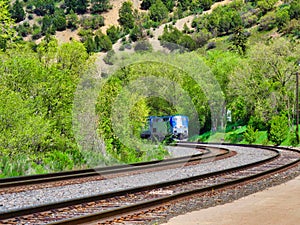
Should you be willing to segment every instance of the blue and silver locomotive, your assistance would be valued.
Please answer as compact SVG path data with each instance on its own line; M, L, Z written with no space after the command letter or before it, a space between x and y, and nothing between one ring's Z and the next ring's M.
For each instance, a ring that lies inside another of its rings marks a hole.
M182 140L183 139L188 138L188 117L183 115L173 115L169 116L152 116L148 117L147 126L145 130L141 133L141 138L149 138L153 140L156 140L161 141L168 137L169 138Z

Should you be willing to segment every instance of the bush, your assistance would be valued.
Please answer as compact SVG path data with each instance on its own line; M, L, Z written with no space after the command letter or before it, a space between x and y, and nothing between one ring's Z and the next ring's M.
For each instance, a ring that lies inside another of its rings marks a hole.
M258 133L257 129L255 129L250 125L248 125L247 128L246 132L244 134L244 139L250 144L254 143L257 137L257 131Z
M107 32L106 30L107 35L110 39L113 44L116 43L121 36L122 35L120 27L116 26L112 25L114 26L110 26L107 30Z
M113 58L115 55L115 51L114 50L110 50L110 52L109 50L103 60L106 64L111 65L113 65Z
M274 143L276 145L280 145L284 139L285 140L287 138L288 128L288 120L286 116L284 115L280 115L282 116L275 115L277 116L273 116L269 124L268 135L268 139Z
M152 48L153 50L151 43L150 45L149 41L146 41L142 40L144 41L139 41L135 44L134 49L134 50L138 52L145 51L152 51Z
M276 27L276 16L274 12L271 12L261 18L259 22L259 25L258 30L261 31L267 31L271 30Z

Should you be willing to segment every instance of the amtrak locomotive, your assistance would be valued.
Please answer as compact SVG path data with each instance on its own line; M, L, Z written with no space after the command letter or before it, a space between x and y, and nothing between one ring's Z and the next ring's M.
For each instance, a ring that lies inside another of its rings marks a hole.
M183 115L173 115L169 116L152 116L148 117L148 121L146 129L141 133L141 138L149 138L149 139L161 141L167 138L177 139L182 140L188 138L188 117Z

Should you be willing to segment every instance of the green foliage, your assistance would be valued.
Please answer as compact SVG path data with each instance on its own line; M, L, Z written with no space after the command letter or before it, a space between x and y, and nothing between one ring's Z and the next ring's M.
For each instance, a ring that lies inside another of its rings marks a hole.
M99 13L107 11L112 7L109 3L111 2L108 0L91 0L91 8L93 13Z
M288 120L286 116L285 115L281 115L281 116L276 115L275 117L274 115L270 121L268 133L268 137L270 141L272 141L275 145L279 145L287 138L288 130Z
M258 132L258 130L253 128L250 124L248 127L247 125L247 129L245 133L244 134L244 139L250 144L254 143L256 140Z
M8 9L9 7L9 1L7 0L4 0L0 1L0 50L5 50L7 46L8 42L9 42L14 38L15 34L15 30L13 29L14 25L14 22L11 17Z
M259 0L257 3L258 7L264 12L270 11L270 10L274 8L274 6L277 1L278 0Z
M258 29L261 31L267 31L271 30L276 27L276 14L274 12L270 12L268 13L262 17L261 18L259 21L259 25Z
M279 8L276 12L276 22L277 26L279 29L280 30L289 22L290 18L289 11L289 7L283 7Z
M85 29L97 29L101 27L102 26L104 26L104 18L100 15L94 15L92 16L83 16L80 21L81 26Z
M291 1L291 2L289 10L289 14L291 19L300 19L300 1L298 0L295 0Z
M127 1L123 3L122 6L119 11L119 18L118 20L120 24L124 29L127 32L134 27L134 21L133 10L133 6L131 2Z
M211 14L207 14L201 17L194 19L193 23L192 25L198 30L206 29L207 30L215 35L222 35L232 33L236 27L241 26L243 22L240 14L239 11L242 7L242 5L236 4L234 2L230 4L222 7L216 7Z
M152 51L152 49L153 49L151 44L150 42L146 40L145 41L141 40L143 41L139 41L135 44L134 49L137 52Z
M34 1L33 2L34 7L35 5L34 12L35 14L39 16L50 15L54 13L55 12L55 8L54 1L52 0L36 0Z
M167 27L165 25L163 35L158 38L161 40L162 45L170 49L170 50L174 50L180 48L185 49L194 50L197 48L196 41L186 34L184 34L176 28L172 26Z
M168 10L167 8L161 0L157 0L150 6L149 11L150 15L150 19L156 22L160 22L168 17Z
M8 54L0 53L1 62L0 69L1 74L0 81L0 135L0 155L5 156L10 156L25 155L36 156L54 151L66 152L72 162L68 163L65 158L60 168L65 162L69 168L75 163L82 163L81 161L72 157L71 149L76 150L77 145L74 139L72 128L72 112L73 96L79 76L86 61L88 56L83 45L77 42L72 42L58 46L56 41L48 37L37 46L36 53L29 48L23 45L20 49L15 48L7 50ZM80 157L78 154L74 157Z
M89 0L65 0L65 5L68 13L69 12L72 10L77 13L82 14L86 12L87 10Z
M50 166L51 171L57 171L70 170L74 167L74 163L69 154L65 153L61 151L53 150L55 151L49 152L47 153L43 159L44 163Z
M95 42L97 52L98 51L106 51L104 52L111 50L112 48L112 43L108 36L103 34L103 33L100 32L100 33L96 35L94 40Z
M20 154L15 156L14 155L14 159L7 155L2 155L0 158L0 169L1 173L0 174L0 178L18 176L25 175L28 173L30 166L29 159L28 161L28 156Z
M120 27L113 25L114 26L110 26L106 31L107 35L110 39L113 44L117 42L118 38L119 40L121 36L122 35Z
M67 24L66 17L64 13L55 13L54 16L53 23L57 31L62 31L66 29Z
M290 119L293 112L291 103L294 102L294 91L295 76L293 75L297 70L296 63L298 59L299 49L299 45L290 43L284 37L275 39L267 45L259 43L249 49L248 58L240 62L239 66L237 66L234 72L230 75L229 90L228 94L230 95L233 115L236 115L235 111L237 110L240 117L244 115L241 119L247 123L250 117L255 118L256 123L262 125L267 124L267 121L270 121L273 115L279 112L286 113ZM261 127L251 124L256 128L261 129Z
M77 14L75 14L75 13L72 9L69 14L66 16L67 24L67 28L71 28L69 29L73 30L77 29L79 22L79 20Z
M25 11L23 9L22 4L18 1L20 0L16 0L14 4L13 5L11 12L11 17L17 22L23 21L25 18Z
M232 44L231 48L229 48L233 51L235 51L241 55L245 55L247 47L248 36L246 34L245 30L241 27L237 27L234 31L234 32L230 40L230 41Z

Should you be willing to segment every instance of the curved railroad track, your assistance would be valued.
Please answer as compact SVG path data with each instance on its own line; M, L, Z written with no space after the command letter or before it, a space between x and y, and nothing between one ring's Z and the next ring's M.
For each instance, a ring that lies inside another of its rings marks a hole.
M6 212L0 215L0 224L24 224L28 223L41 224L49 223L54 224L73 224L88 223L96 221L100 223L109 223L127 221L131 223L143 223L157 217L157 214L162 214L171 203L170 202L200 194L206 194L221 189L227 188L267 176L282 171L299 164L300 160L300 152L297 150L277 147L251 146L243 145L242 148L255 148L259 151L265 150L275 153L270 157L243 165L234 167L205 174L187 177L180 179L174 179L170 181L163 182L102 194L87 197L68 200L55 203ZM206 145L191 143L178 143L182 145L196 147L218 147L223 148L223 145Z
M148 162L142 162L130 164L95 168L93 169L76 170L52 173L6 178L0 179L0 194L21 192L22 191L52 187L75 184L89 181L106 179L118 176L124 176L126 175L161 170L168 168L175 168L179 166L186 166L199 163L204 163L210 160L219 160L233 155L236 153L224 148L220 148L200 146L196 146L195 149L199 150L198 154L191 155L160 160L155 160ZM174 145L183 147L187 145L182 143Z

